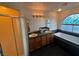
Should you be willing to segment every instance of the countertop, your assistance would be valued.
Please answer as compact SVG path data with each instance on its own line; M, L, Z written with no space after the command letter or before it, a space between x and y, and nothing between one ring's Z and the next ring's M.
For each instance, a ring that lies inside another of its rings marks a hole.
M34 36L30 36L31 34L32 35L31 33L30 35L29 34L29 38L33 38L43 36L49 34L53 34L51 33L32 33L36 35Z

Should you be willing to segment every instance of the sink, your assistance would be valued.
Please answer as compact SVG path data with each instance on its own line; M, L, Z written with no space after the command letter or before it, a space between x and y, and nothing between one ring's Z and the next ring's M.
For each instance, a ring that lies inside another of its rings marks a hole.
M52 31L45 31L45 33L52 33Z
M30 37L35 37L39 35L35 33L34 33L33 33L28 36Z

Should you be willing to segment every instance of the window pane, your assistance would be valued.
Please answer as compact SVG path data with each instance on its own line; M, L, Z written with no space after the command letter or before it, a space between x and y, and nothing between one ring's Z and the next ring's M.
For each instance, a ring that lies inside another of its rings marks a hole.
M73 32L78 33L79 33L79 26L74 26L73 28Z
M72 32L72 25L62 25L61 28L61 30L68 31Z
M64 21L64 24L71 24L71 19L72 21L71 17L67 17Z
M77 21L74 22L74 24L79 24L79 18L75 20Z
M64 20L64 24L73 24L74 18L70 16L68 17Z
M78 25L79 23L79 14L72 14L74 15L69 15L71 16L66 17L63 23L64 24L74 24L75 20Z

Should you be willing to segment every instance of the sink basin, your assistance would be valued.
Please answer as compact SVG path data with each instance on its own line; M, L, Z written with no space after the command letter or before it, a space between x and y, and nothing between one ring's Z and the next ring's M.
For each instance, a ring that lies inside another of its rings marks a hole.
M35 33L34 33L33 33L28 36L30 37L35 37L39 35Z
M45 33L52 33L52 31L45 31Z

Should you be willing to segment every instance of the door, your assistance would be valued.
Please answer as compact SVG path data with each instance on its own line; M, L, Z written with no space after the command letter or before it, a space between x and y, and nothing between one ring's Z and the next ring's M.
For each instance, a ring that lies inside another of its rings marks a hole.
M13 28L14 30L13 26L13 22L11 18L9 17L4 16L0 16L0 42L2 47L3 55L8 56L10 56L17 55L17 51L16 40L14 32Z

